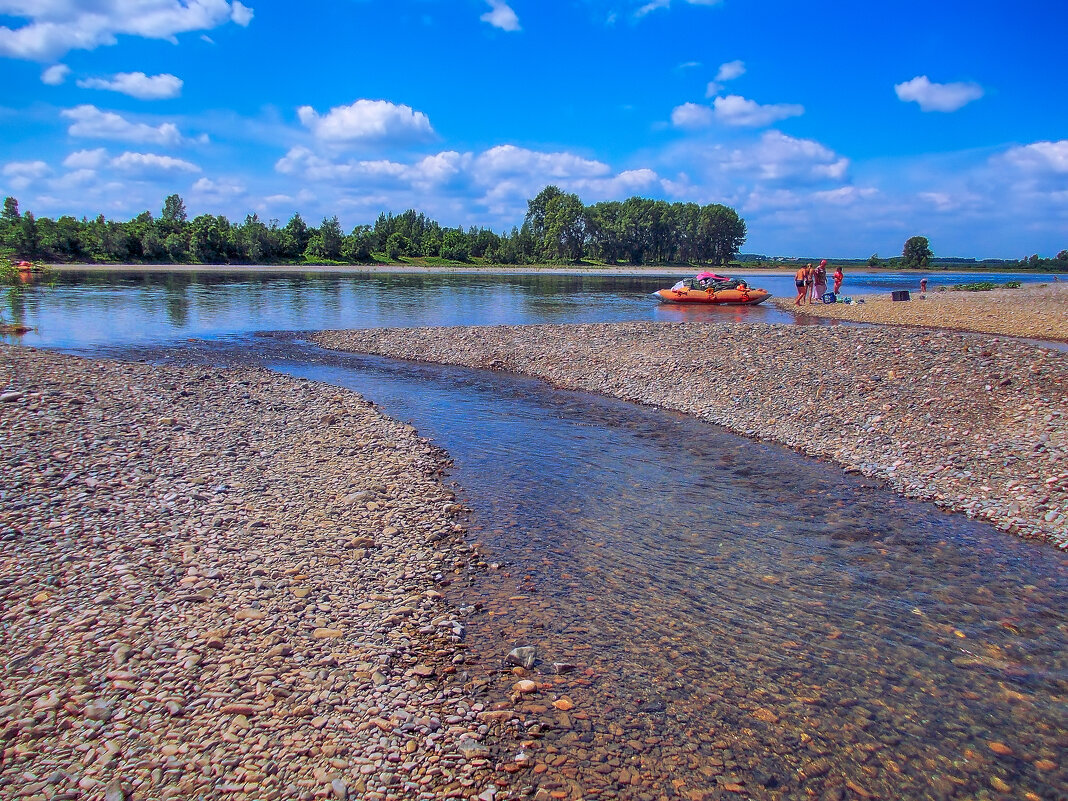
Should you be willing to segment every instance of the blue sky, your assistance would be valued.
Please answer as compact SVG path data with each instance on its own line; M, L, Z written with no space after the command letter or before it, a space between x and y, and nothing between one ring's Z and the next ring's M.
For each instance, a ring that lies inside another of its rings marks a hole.
M1068 67L1063 57L1068 5L1064 0L1005 2L791 2L784 0L307 0L300 4L245 0L0 0L0 192L41 216L96 214L124 220L146 209L158 214L166 194L181 193L190 213L287 220L296 210L313 223L336 213L346 229L413 206L447 225L485 225L500 231L521 223L527 199L552 182L590 202L638 196L731 205L748 221L747 252L858 257L899 255L905 238L926 235L936 255L995 257L1051 256L1068 245Z

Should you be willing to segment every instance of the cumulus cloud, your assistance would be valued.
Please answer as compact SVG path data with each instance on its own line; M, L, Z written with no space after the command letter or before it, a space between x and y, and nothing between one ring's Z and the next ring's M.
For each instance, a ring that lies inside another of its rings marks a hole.
M698 129L710 126L714 120L713 110L708 106L688 102L673 109L671 115L671 122L676 127L686 129Z
M63 161L63 165L69 169L96 169L103 165L107 159L107 151L103 148L98 148L94 149L87 149L76 151L68 155Z
M845 178L849 165L849 160L836 154L833 150L813 140L797 138L773 130L765 132L756 146L744 151L735 151L732 158L732 166L750 170L755 169L757 176L762 179L775 181L792 180L804 182L828 180L839 181Z
M380 205L399 207L414 204L420 209L444 211L455 216L469 215L474 208L481 208L497 219L510 222L522 215L528 199L550 182L594 200L623 197L661 187L661 179L652 169L644 168L615 172L608 164L567 152L542 152L510 145L500 145L478 153L445 151L407 163L390 160L333 160L302 146L292 148L275 166L277 172L336 191L335 206L364 209L370 198L382 198Z
M712 97L718 94L723 88L723 83L738 78L746 72L743 60L734 60L720 65L714 80L708 83L706 90L706 97Z
M1004 153L1001 159L1005 163L1024 172L1035 174L1054 174L1063 175L1068 174L1068 139L1057 141L1044 141L1022 146L1013 147Z
M232 3L225 0L95 0L5 0L0 7L4 14L27 22L17 27L0 26L0 56L41 61L53 60L74 49L91 50L101 46L115 44L119 34L174 41L179 33L209 30L231 21L243 26L248 25L254 15L252 9L236 1Z
M247 27L253 19L254 15L253 9L243 4L238 0L234 0L231 5L231 20L241 27Z
M426 140L435 135L426 114L415 111L407 105L395 104L388 101L360 99L350 105L333 107L327 114L320 116L310 105L298 108L298 118L321 141L339 144L371 141Z
M610 174L611 168L605 163L564 152L545 153L511 145L500 145L481 153L475 162L475 174L481 180L487 182L498 178L522 175L540 176L547 180L574 178L600 177Z
M479 17L482 21L502 30L512 32L521 30L517 15L511 7L503 0L486 0L492 9Z
M51 169L44 161L36 160L35 161L11 162L4 165L2 171L7 183L12 189L20 191L30 186L51 173Z
M731 126L752 127L762 127L783 119L804 114L803 106L796 104L772 104L764 105L737 95L728 95L724 97L716 97L713 102L715 120Z
M117 169L130 172L200 172L202 168L190 162L165 155L149 153L138 153L128 151L111 160L110 165Z
M931 82L925 74L894 86L897 97L904 102L916 102L923 111L952 112L975 100L984 96L984 90L979 84L962 82L941 84Z
M177 97L180 93L183 86L183 80L171 74L147 75L143 72L134 72L130 73L118 73L110 79L90 78L76 81L79 87L119 92L140 99L165 99Z
M56 64L45 69L41 76L41 80L44 84L55 86L63 84L71 70L67 65L61 64Z
M200 204L209 205L218 205L243 196L247 193L247 189L242 183L235 181L213 180L206 177L201 177L194 182L191 188L191 194Z
M130 121L116 113L103 111L92 105L86 104L62 111L61 115L73 121L68 131L71 136L170 146L176 146L184 141L176 125L168 122L155 126Z

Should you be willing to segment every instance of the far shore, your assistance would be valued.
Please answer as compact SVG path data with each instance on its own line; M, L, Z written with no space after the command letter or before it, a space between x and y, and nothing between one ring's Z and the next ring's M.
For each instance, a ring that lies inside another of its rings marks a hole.
M49 268L56 272L127 272L132 271L174 273L219 272L253 273L391 274L441 274L558 275L632 276L687 276L704 269L742 276L787 276L796 273L797 263L773 268L741 267L700 267L692 265L608 266L596 265L438 265L398 264L328 265L167 264L50 264ZM983 275L993 272L1032 273L1028 271L974 266L954 266L950 269L933 269L929 271L905 270L898 267L862 267L851 267L854 272L914 273L917 277L928 275L936 284L939 273L973 273ZM1049 275L1051 281L1056 274L1033 272L1035 276Z

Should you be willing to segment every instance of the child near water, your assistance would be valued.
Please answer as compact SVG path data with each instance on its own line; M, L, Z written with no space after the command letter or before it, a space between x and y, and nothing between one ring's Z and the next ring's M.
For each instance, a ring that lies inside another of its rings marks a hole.
M839 293L841 285L844 279L844 275L841 266L837 266L833 276L834 282L833 291L836 295Z

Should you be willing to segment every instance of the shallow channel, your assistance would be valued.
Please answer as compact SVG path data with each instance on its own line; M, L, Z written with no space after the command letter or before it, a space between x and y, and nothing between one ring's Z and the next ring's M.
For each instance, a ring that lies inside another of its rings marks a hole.
M524 724L506 731L493 759L515 771L515 782L556 798L1064 798L1068 797L1068 556L925 504L907 501L860 477L777 446L754 442L690 418L595 396L554 390L541 382L486 372L335 353L261 337L255 344L201 343L142 356L166 360L258 361L278 371L355 390L449 451L462 498L472 509L471 537L496 569L458 578L447 592L467 614L468 635L457 678L487 706L519 706ZM516 645L536 645L539 659L529 676L545 685L535 696L518 699L504 655Z

